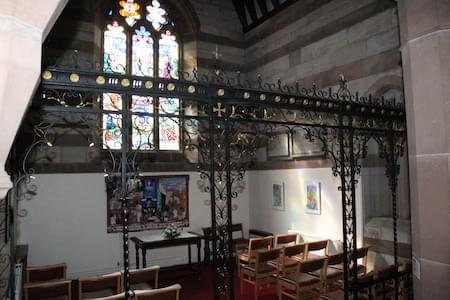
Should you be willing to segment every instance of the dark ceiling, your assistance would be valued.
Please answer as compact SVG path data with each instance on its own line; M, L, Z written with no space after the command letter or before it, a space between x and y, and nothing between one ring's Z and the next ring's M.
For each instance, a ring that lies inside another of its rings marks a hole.
M254 28L265 21L269 19L275 15L282 10L300 0L232 0L241 22L243 27L244 32L247 32Z

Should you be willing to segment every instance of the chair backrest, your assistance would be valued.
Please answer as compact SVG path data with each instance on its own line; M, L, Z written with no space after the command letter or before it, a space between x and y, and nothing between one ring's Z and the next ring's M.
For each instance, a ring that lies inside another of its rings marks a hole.
M380 269L375 271L375 277L376 279L381 281L388 280L395 278L397 274L397 268L393 265Z
M329 266L342 264L344 260L344 258L343 253L336 253L338 254L329 255L327 259L327 265Z
M180 295L181 285L177 284L175 284L168 287L144 291L135 291L135 294L134 299L137 300L179 300Z
M39 282L44 282L55 281L66 280L66 273L67 267L65 263L60 263L56 264L42 266L32 266L27 268L26 273L26 277L25 279L26 283Z
M236 223L238 224L233 224L231 225L231 229L232 233L236 232L240 232L240 238L244 238L244 234L243 225L242 223Z
M84 277L79 278L79 299L90 298L96 298L105 297L111 295L119 294L121 292L121 288L122 274L119 272L103 275L98 276ZM106 296L105 293L109 293Z
M254 258L256 255L257 250L267 250L271 249L272 244L273 236L267 236L269 237L256 238L252 238L249 240L248 255L249 258Z
M305 257L306 248L306 244L302 243L303 244L292 245L294 246L289 246L284 248L284 256L289 257L297 256L303 260Z
M261 251L258 251L256 254L256 269L257 273L259 271L259 267L265 263L267 263L270 261L278 260L280 257L281 250L278 248L274 249Z
M249 251L259 250L266 249L270 249L272 245L273 236L267 236L269 237L255 238L251 238L249 241Z
M319 240L321 241L316 241L308 242L308 251L314 251L325 250L326 252L328 245L328 240Z
M297 244L298 238L298 234L296 233L293 233L289 234L280 234L275 236L275 243L274 247L284 247Z
M43 299L59 297L66 297L67 300L71 300L71 280L64 280L62 281L45 282L33 283L28 283L24 285L24 299L26 300Z
M138 285L139 287L135 289L137 289L141 290L142 289L153 289L158 288L158 286L160 266L152 266L147 268L139 269L134 269L129 271L129 276L130 274L129 281L131 286L133 289L133 285ZM139 285L143 283L148 285L148 287L146 288ZM124 284L122 284L122 289L123 291Z
M323 271L325 265L326 259L327 258L317 258L319 259L314 259L302 261L299 264L298 268L299 272L303 273L307 273L312 272L319 270Z
M97 298L94 299L97 300L125 300L125 294L124 292L119 294L118 294L105 297ZM129 299L133 299L133 297L129 297Z

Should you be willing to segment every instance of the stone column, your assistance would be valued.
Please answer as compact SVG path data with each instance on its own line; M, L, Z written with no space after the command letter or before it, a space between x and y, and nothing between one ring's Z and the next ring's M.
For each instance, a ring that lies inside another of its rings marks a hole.
M450 299L450 0L398 0L399 11L403 68L408 128L408 146L409 154L413 257L417 260L420 270L414 278L414 287L415 299Z
M0 198L4 197L11 185L10 180L4 169L5 163L16 133L26 109L38 83L41 66L41 53L42 43L68 0L39 0L39 3L31 0L0 0L0 7L0 129Z

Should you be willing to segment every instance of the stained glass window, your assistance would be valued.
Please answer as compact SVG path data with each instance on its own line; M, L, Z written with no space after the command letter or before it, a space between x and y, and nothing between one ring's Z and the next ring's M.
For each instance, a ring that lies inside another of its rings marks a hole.
M164 117L165 114L175 114L175 115L179 113L179 99L173 98L160 98L159 101L160 106L159 131L159 150L180 150L180 134L179 119L175 117Z
M132 117L132 148L142 150L150 150L154 149L154 118L150 116L137 115L133 114ZM141 113L154 113L153 101L153 97L137 96L132 96L132 104L131 111Z
M147 6L147 11L148 13L146 18L152 25L155 30L159 31L162 27L168 23L167 13L164 9L160 7L160 5L159 1L153 0L151 4Z
M179 46L175 36L169 31L166 31L166 33L161 35L161 38L159 42L159 76L165 78L171 78L178 79L179 54Z
M126 40L127 38L123 27L116 22L114 22L106 27L107 29L104 33L104 56L103 71L111 73L119 73L124 74L126 71L126 62L127 58L126 45Z
M109 21L104 33L104 49L103 68L104 72L126 74L135 76L156 77L178 79L180 59L180 45L173 30L175 25L166 11L157 0L146 1L140 0L117 0L119 10L108 14ZM130 110L130 124L127 137L129 148L143 150L180 150L180 128L179 123L180 99L156 98L134 95L126 99L128 104L123 106ZM122 149L122 101L126 100L117 94L108 93L103 96L102 105L104 112L102 119L104 149Z
M122 141L122 116L120 112L122 105L122 99L121 95L117 94L109 93L105 93L103 96L103 110L114 112L119 112L117 113L113 113L103 114L103 149L121 149Z
M135 33L132 40L132 75L141 76L153 76L154 71L153 66L153 40L150 33L144 26L140 26L139 29L135 29Z

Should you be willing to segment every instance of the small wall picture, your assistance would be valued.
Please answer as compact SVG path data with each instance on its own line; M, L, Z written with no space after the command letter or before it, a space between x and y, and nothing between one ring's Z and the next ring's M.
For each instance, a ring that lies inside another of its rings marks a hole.
M321 213L321 202L320 187L320 183L318 182L305 182L306 204L306 213L320 215Z
M284 183L280 182L276 182L278 183L273 183L272 188L272 209L279 210L284 210Z

